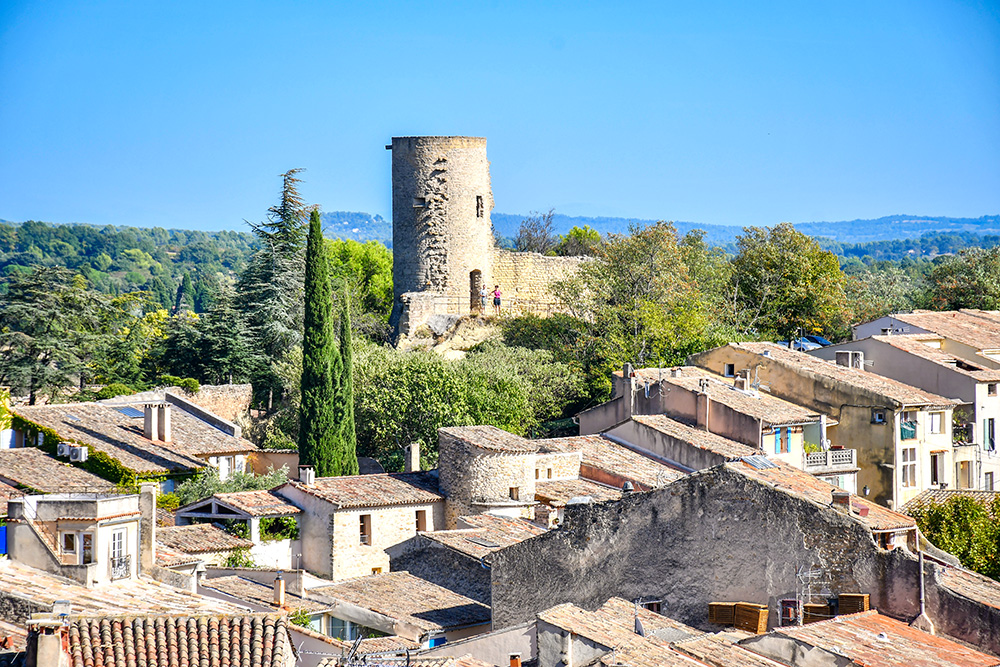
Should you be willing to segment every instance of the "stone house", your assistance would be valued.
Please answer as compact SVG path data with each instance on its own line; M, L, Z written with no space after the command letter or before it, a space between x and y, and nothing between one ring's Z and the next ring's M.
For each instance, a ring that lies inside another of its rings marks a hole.
M991 369L1000 369L1000 311L989 311L973 309L963 309L956 311L939 311L917 310L907 313L896 313L853 326L853 339L860 340L878 335L935 334L941 338L940 349L949 354L966 360L973 364Z
M182 397L166 392L166 401L131 405L99 402L56 405L12 407L15 448L34 446L82 466L110 472L117 469L119 475L163 479L160 489L166 492L173 490L175 482L209 466L217 469L221 480L248 469L249 457L258 450L254 445L241 437L241 427L216 416ZM86 456L79 456L75 449L86 448ZM89 459L99 460L99 466Z
M145 485L141 494L111 495L88 493L72 493L22 496L8 501L8 555L12 560L72 579L87 587L101 586L113 582L138 579L140 572L149 572L153 566L154 544L153 510L155 506L155 486Z
M958 401L850 365L850 359L842 359L845 365L830 362L771 342L733 343L690 356L687 362L718 373L730 371L748 373L770 389L770 393L830 417L827 433L832 444L857 450L858 486L864 495L888 506L898 507L935 482L947 482L954 486L967 486L970 480L955 480L954 476L964 469L955 468L952 441L952 413Z
M938 334L897 334L887 336L879 335L814 350L808 354L834 362L838 356L851 358L864 365L864 369L937 394L957 399L961 404L954 413L957 426L953 432L953 454L954 472L932 468L931 484L950 484L953 479L962 488L1000 490L1000 451L997 428L1000 423L1000 369L987 366L980 354L978 363L945 351L947 340ZM939 469L944 462L938 459Z

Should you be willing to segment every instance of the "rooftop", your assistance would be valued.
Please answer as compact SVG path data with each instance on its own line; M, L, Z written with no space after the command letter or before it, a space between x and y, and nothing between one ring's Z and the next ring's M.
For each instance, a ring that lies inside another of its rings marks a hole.
M540 480L535 483L535 499L545 504L557 507L566 505L571 499L581 497L590 497L596 502L615 500L621 498L621 490L612 488L586 479L578 479L574 480Z
M832 506L832 492L839 489L810 474L779 461L772 461L774 467L757 468L744 461L726 463L725 465L748 477L770 485L779 490L824 506ZM914 528L916 524L912 518L856 496L852 495L851 502L854 509L868 508L867 517L854 512L849 515L872 530L898 530Z
M928 334L905 334L903 335L882 335L872 336L872 339L927 360L982 382L995 382L1000 381L1000 370L996 370L975 364L927 344Z
M708 393L712 401L726 406L736 412L747 415L772 425L812 423L820 420L820 414L766 393L739 389L734 386L734 379L719 376L699 368L688 366L671 369L645 369L638 371L638 377L645 380L660 381L665 384L677 386L694 393L700 393L703 381L708 381Z
M276 494L268 490L254 490L226 493L216 493L214 498L233 507L251 516L263 517L268 516L283 516L301 513L301 509L290 503Z
M213 524L204 523L160 528L156 531L156 541L169 549L189 554L211 553L229 551L237 549L248 549L253 547L253 542L230 533Z
M93 474L47 454L36 447L25 447L0 450L0 479L15 485L29 488L42 493L52 493L76 490L96 491L113 489L114 484Z
M839 365L774 343L762 342L744 342L742 343L729 343L730 347L746 351L756 355L766 356L775 362L798 371L805 371L821 378L845 383L880 396L900 406L920 406L951 407L958 405L956 401L871 372Z
M963 489L927 489L903 505L900 510L907 515L916 510L929 508L930 506L942 504L953 498L962 497L967 497L979 502L990 504L1000 497L1000 491L990 491Z
M88 588L68 579L8 560L0 560L0 594L30 600L40 607L51 607L56 600L69 600L72 604L71 614L133 614L138 610L153 614L198 614L211 613L242 614L244 610L228 603L200 596L145 578L119 581L93 588Z
M0 517L6 516L8 500L14 497L19 497L24 494L15 487L0 481Z
M579 451L582 455L582 466L592 468L625 478L652 488L662 486L682 477L684 473L677 470L625 446L599 435L588 435L536 441L543 450L551 451L572 452ZM586 471L582 469L581 474L586 477Z
M205 467L204 457L226 454L246 453L256 451L256 447L248 441L231 435L186 412L175 405L171 405L171 425L172 441L168 443L150 440L144 437L142 409L133 408L140 416L130 416L126 406L117 406L100 403L76 403L54 405L13 407L12 412L29 421L53 430L63 439L85 444L110 456L131 470L143 473L189 472Z
M438 491L437 477L429 472L413 472L411 473L392 473L316 478L315 483L307 485L297 481L291 481L275 490L279 495L283 488L290 486L342 508L371 507L433 503L445 499Z
M966 569L947 566L943 566L941 581L945 587L965 597L990 607L1000 609L1000 583L992 579Z
M980 350L1000 348L1000 315L995 311L969 310L956 311L936 311L918 310L910 313L892 314L892 318L909 325L933 332L941 336L970 346Z
M221 577L203 579L200 585L204 588L209 588L260 607L278 609L274 602L274 590L272 586L238 576L233 575ZM307 595L303 597L286 590L286 608L293 610L303 610L310 613L317 613L331 610L332 604L312 599Z
M356 605L427 631L447 630L489 623L491 618L490 608L476 601L414 576L404 570L358 578L326 586L310 589L310 595L325 597Z
M696 448L715 453L728 459L735 459L761 453L755 448L680 422L663 415L632 415L633 421L665 434Z
M776 662L752 652L735 643L736 638L722 633L704 635L696 638L676 643L674 649L692 656L706 664L715 667L781 667L781 663Z
M439 429L439 432L468 443L481 449L498 453L530 453L536 451L538 447L537 442L513 434L493 426L464 426L462 427L451 427Z
M496 551L534 536L544 533L544 529L523 519L504 517L487 514L460 517L457 524L464 527L457 530L438 531L422 533L426 538L447 546L476 559L482 558Z
M294 663L286 616L267 614L244 614L239 615L183 616L105 616L89 618L75 618L70 621L68 650L71 666L146 664L179 665L252 664L256 667L283 667Z
M948 665L958 667L986 667L1000 664L1000 659L980 652L954 641L927 633L872 610L858 614L839 616L833 619L804 625L776 628L774 632L849 658L856 664L890 667L940 667Z

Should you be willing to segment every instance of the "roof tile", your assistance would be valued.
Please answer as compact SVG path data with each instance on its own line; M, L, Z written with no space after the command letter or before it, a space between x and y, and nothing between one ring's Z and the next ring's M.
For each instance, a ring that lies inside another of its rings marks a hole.
M289 485L306 493L334 504L341 508L368 507L432 503L445 499L438 491L437 477L427 472L415 472L411 473L393 473L317 478L314 484L307 485L297 481L289 481ZM274 490L279 494L284 485Z

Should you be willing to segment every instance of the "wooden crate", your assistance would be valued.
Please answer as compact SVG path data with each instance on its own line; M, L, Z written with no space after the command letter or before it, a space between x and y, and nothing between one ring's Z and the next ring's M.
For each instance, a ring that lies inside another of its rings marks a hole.
M757 634L763 634L767 632L768 607L764 605L740 602L735 605L735 621L734 625L738 629Z
M838 595L839 605L838 613L842 615L869 611L869 594L862 594L842 594Z
M803 604L803 624L813 623L819 621L827 620L832 617L830 607L826 604Z
M735 609L736 603L732 602L714 602L709 604L708 621L710 623L727 626L733 626L735 622Z

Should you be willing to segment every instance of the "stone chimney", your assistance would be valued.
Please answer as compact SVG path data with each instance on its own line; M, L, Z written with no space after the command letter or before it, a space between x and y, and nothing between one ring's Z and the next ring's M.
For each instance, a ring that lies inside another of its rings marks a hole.
M169 403L165 403L157 407L158 419L158 435L159 439L166 443L172 442L171 423L171 409Z
M311 485L315 483L315 469L311 466L300 465L298 478L301 483L307 485Z
M146 404L144 407L144 425L143 434L145 438L154 441L158 438L159 434L158 418L159 414L158 406L154 404Z
M282 572L278 571L274 580L273 595L273 599L274 605L280 608L284 608L286 601L286 583L282 576Z
M832 506L835 508L848 513L851 511L851 495L849 492L840 490L834 490L832 493Z
M144 482L140 484L139 507L141 513L140 524L140 535L139 572L148 575L155 563L156 535L156 511L159 486L157 482Z
M635 375L633 367L630 363L623 364L623 398L625 409L625 418L630 419L634 413L635 393Z
M404 471L407 472L415 472L420 471L420 446L419 442L412 442L405 448L404 453L405 458Z
M706 378L699 380L699 391L696 395L696 426L701 429L708 431L709 425L711 406L711 399L709 393L709 382Z

